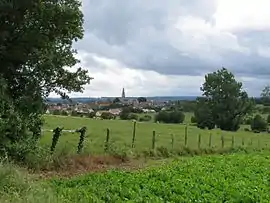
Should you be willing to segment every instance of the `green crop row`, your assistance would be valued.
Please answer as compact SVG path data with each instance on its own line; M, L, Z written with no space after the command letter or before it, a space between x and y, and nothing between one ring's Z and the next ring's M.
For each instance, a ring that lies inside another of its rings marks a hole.
M63 180L56 179L51 181L51 184L59 198L66 202L209 202L270 202L270 154L260 153L255 154L238 154L218 156L196 157L179 160L167 165L151 168L134 172L112 171L106 173L94 174L73 178L68 180L62 179Z

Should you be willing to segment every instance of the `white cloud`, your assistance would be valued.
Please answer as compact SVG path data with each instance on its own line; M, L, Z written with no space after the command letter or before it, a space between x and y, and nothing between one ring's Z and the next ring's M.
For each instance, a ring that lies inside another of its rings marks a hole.
M217 0L218 4L217 9L214 15L216 26L218 29L230 31L256 30L263 30L270 29L270 0Z
M95 62L93 66L84 67L90 71L90 75L94 77L90 84L85 87L86 90L82 93L72 93L71 96L74 97L83 97L120 96L122 88L124 87L126 91L126 96L168 96L172 95L176 92L180 95L199 95L199 88L203 81L203 76L187 76L183 75L179 76L175 75L163 75L154 71L133 69L128 67L116 60L102 57L91 54L83 53L80 58L83 65L86 62L84 61L90 58ZM99 69L92 68L98 64ZM51 94L50 97L55 97L55 94Z
M270 58L270 46L266 47L259 47L257 50L259 55L266 58Z

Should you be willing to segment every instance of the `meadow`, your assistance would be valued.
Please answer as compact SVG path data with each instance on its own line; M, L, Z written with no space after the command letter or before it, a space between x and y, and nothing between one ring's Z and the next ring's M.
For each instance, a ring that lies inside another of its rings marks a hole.
M153 135L153 131L155 131L155 147L157 148L162 147L170 150L172 149L179 150L185 147L192 149L214 149L238 147L264 148L270 146L270 137L268 133L256 133L244 131L244 128L249 126L243 126L238 132L226 132L218 129L212 130L202 130L190 124L188 119L184 124L167 124L148 122L137 122L136 126L134 147L133 151L138 152L148 151L152 149ZM67 130L77 129L84 126L87 127L87 132L84 147L84 152L98 154L104 153L104 144L107 134L107 129L109 129L110 133L109 141L110 145L121 150L131 149L134 126L134 122L130 121L114 120L97 120L88 118L55 116L46 115L43 135L41 141L41 145L50 145L51 143L52 132L48 132L47 130L51 130L57 127L63 127ZM63 132L58 144L56 148L56 152L65 150L71 153L75 153L77 149L77 145L79 140L79 136L77 133ZM186 118L190 119L190 113Z

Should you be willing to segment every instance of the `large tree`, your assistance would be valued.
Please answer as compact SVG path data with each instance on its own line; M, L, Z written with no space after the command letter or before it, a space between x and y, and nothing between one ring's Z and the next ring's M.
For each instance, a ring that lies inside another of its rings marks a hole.
M252 111L253 104L251 100L248 98L248 94L242 89L242 83L237 81L236 80L233 74L226 69L223 68L215 72L210 73L205 76L205 82L201 88L203 95L206 99L207 103L206 104L208 108L211 112L213 120L217 127L223 130L231 131L235 131L239 129L241 122L245 115L246 115Z
M83 37L83 15L80 9L81 4L79 0L10 0L8 1L1 1L0 6L0 67L0 97L1 101L0 108L0 129L1 143L14 142L25 136L25 133L31 131L37 134L42 123L40 117L44 108L44 100L51 92L55 92L61 96L65 97L72 91L79 92L83 91L83 86L91 81L86 70L79 68L74 70L70 69L79 62L75 57L76 50L72 49L72 43Z
M266 106L269 106L270 104L270 86L268 85L266 86L265 86L261 93L261 99L262 103Z

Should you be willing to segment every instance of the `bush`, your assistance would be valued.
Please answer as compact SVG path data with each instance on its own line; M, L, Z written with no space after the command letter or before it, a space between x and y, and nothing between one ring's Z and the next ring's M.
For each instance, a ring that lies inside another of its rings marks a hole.
M115 116L111 113L109 112L103 112L101 115L102 120L103 119L108 119L106 120L113 119L114 119Z
M138 120L142 122L147 122L152 120L152 116L148 115L145 115Z
M244 119L242 123L245 125L251 125L251 124L253 120L253 118L252 117L248 117Z
M168 112L166 111L162 111L158 113L155 118L155 122L159 122L168 123L183 123L183 122L185 118L185 116L183 112L177 111Z
M191 123L197 123L197 120L195 116L192 116L191 119Z
M252 121L251 126L252 131L255 131L264 132L268 130L268 125L264 118L260 115L256 115Z
M61 111L57 109L56 109L54 110L53 110L52 114L55 115L61 115Z
M131 120L138 120L138 115L133 113L129 113L131 114L128 114L128 118L126 119Z
M68 116L68 112L64 110L62 112L61 110L61 115L64 116Z
M91 112L87 114L87 117L90 118L94 118L96 114L95 112Z

